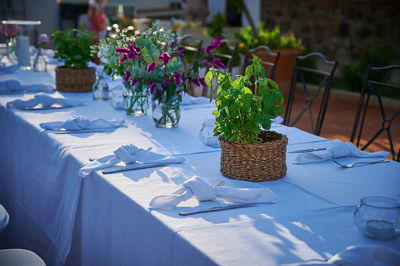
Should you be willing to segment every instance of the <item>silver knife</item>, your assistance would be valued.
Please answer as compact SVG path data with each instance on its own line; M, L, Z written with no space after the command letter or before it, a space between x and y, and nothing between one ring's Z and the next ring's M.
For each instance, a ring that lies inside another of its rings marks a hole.
M309 149L298 150L290 151L287 153L298 153L309 152L316 151L325 150L328 148L311 148Z
M249 207L257 205L257 203L243 203L239 204L235 204L220 206L203 209L191 210L187 211L183 211L179 212L179 215L184 216L202 213L217 211L221 211L223 210L240 208Z
M108 174L120 172L133 170L150 168L166 166L169 164L138 164L131 166L127 166L115 169L103 170L102 173L104 174Z

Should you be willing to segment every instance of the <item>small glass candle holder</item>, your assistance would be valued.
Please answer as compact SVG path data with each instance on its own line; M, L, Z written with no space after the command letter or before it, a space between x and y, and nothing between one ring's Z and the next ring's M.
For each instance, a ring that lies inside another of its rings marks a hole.
M355 224L358 228L365 236L378 240L392 240L399 236L400 236L400 203L395 199L384 197L372 196L374 197L366 197L362 198L353 216Z
M34 60L33 69L34 71L39 72L47 72L47 66L46 57L42 56L38 56L38 58Z

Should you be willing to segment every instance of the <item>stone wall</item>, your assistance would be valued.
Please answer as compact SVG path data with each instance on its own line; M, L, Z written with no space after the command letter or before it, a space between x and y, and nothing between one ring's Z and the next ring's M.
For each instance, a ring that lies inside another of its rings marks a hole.
M289 0L261 0L261 19L269 30L276 25L280 25L282 32L292 32L298 37L302 38L304 45L315 51L322 52L331 60L339 60L340 64L348 63L358 58L362 50L369 44L373 47L380 43L392 45L397 51L397 58L396 63L400 65L400 1L394 0L335 0L305 0L301 1Z

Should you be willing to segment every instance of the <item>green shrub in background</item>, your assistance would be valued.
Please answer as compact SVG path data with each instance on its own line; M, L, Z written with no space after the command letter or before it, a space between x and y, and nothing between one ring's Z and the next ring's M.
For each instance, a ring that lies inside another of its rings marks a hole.
M376 48L372 48L369 44L361 53L360 58L357 62L345 65L340 66L339 69L340 77L336 81L336 87L345 90L359 92L361 91L363 79L369 64L375 67L379 67L391 65L393 64L396 57L396 53L393 47L387 45L379 44ZM370 78L378 81L385 82L389 80L390 76L385 76L380 73L371 73ZM391 97L400 98L400 93L391 92L387 92L383 93L383 96Z
M211 38L220 37L224 38L224 34L223 29L227 26L227 22L226 18L222 15L220 14L216 14L218 15L215 15L210 23L210 24L203 32L204 35Z

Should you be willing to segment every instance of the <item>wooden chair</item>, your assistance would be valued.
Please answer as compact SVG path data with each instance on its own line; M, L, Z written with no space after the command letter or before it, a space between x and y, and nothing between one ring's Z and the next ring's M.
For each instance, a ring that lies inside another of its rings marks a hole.
M398 106L393 110L393 114L389 115L387 114L388 108L385 108L382 98L382 94L389 89L393 91L400 91L400 84L397 84L389 82L382 82L380 77L388 77L388 74L400 74L400 65L390 65L392 66L378 67L368 66L364 78L361 92L357 110L351 135L350 140L352 142L356 141L355 145L360 148L360 141L365 123L366 119L367 110L372 98L375 97L377 101L382 119L376 122L380 124L379 130L371 137L367 137L367 143L361 147L362 150L366 149L373 142L385 131L389 142L390 150L393 160L400 161L400 147L396 158L391 130L391 126L393 122L400 114L400 106Z
M320 134L324 119L330 94L331 83L338 63L337 61L328 61L324 55L320 53L311 53L304 56L300 56L297 54L294 62L293 69L287 102L284 118L284 124L290 126L294 126L300 119L306 111L308 111L311 130L311 134L320 135ZM304 90L304 99L305 103L301 111L297 115L295 119L291 122L292 111L295 98L295 94L296 88L300 82ZM317 119L314 121L312 106L318 95L322 97L321 102L317 116ZM317 79L318 87L314 92L310 91L307 81L310 77ZM319 69L300 66L301 62L308 62L316 59Z

